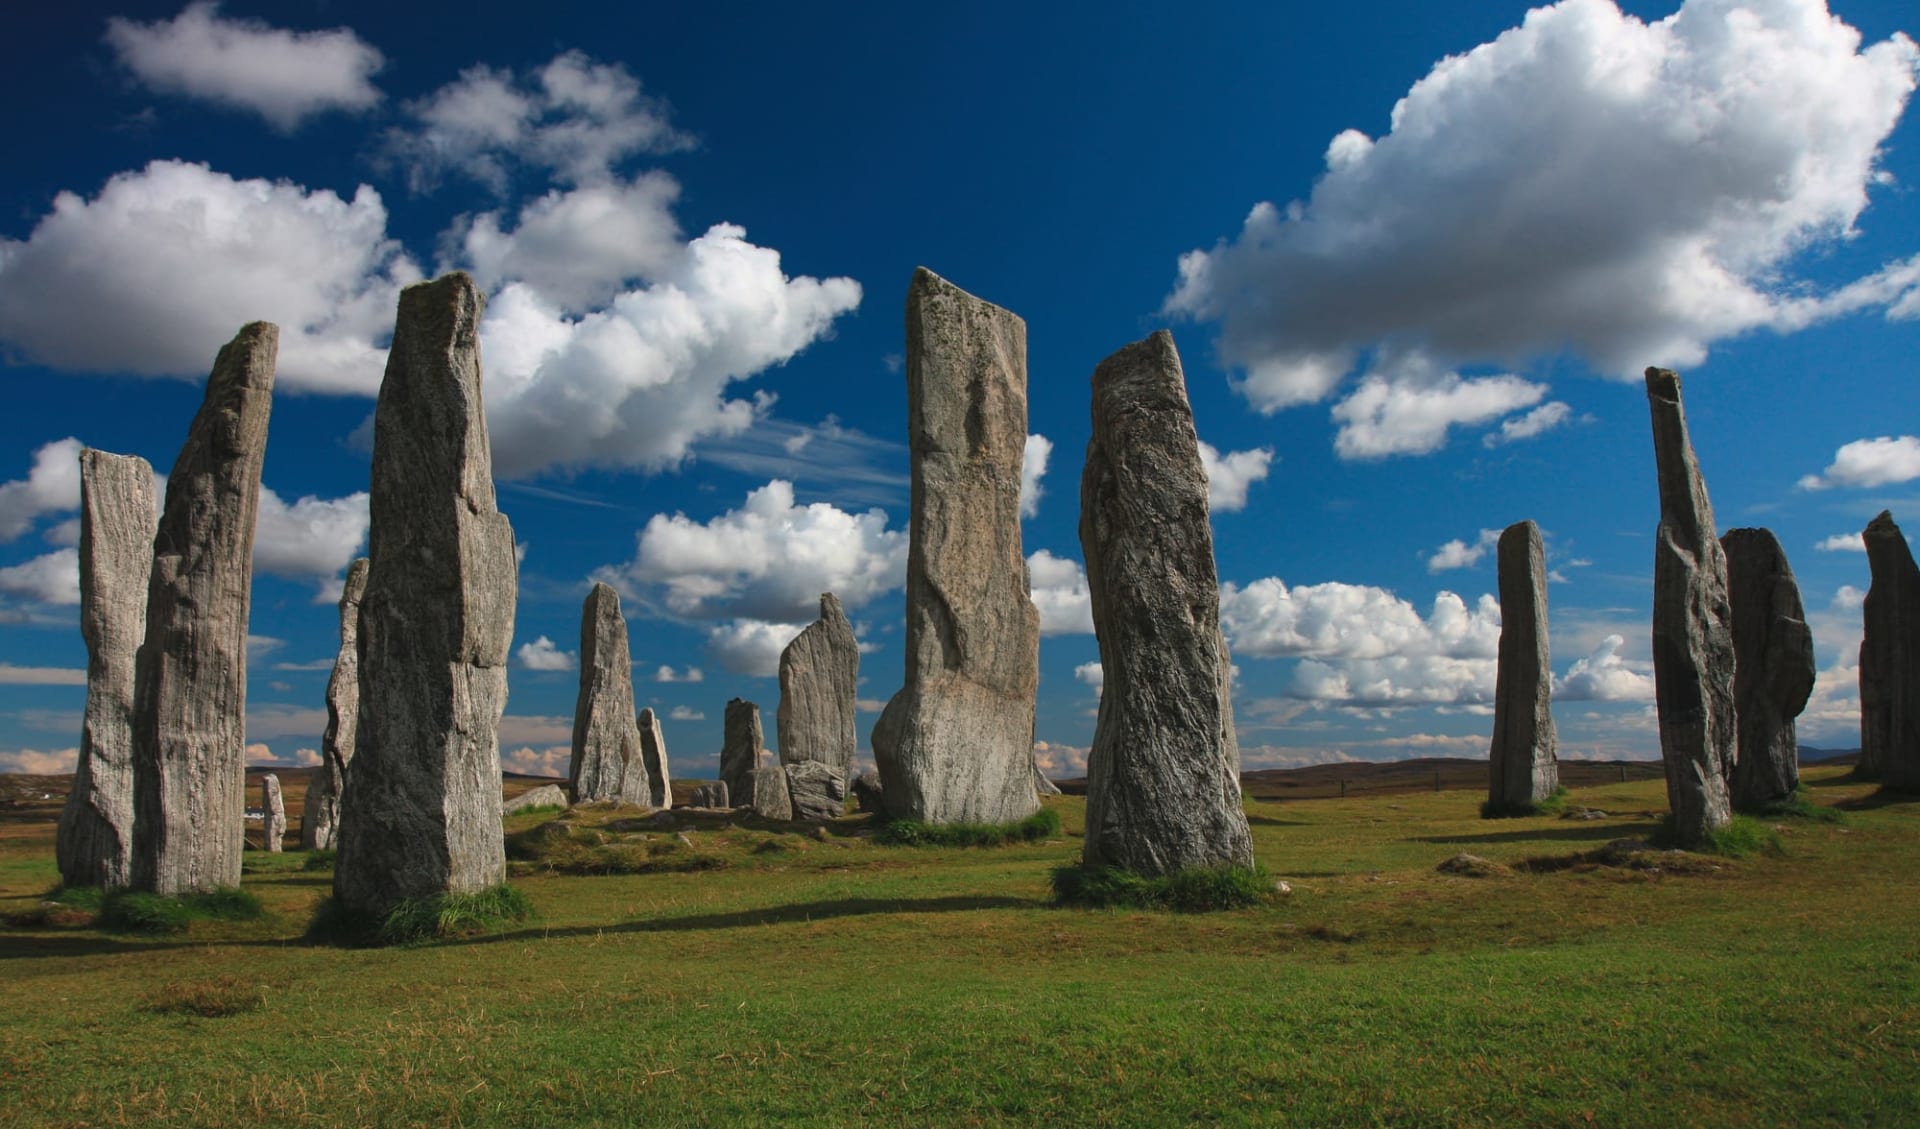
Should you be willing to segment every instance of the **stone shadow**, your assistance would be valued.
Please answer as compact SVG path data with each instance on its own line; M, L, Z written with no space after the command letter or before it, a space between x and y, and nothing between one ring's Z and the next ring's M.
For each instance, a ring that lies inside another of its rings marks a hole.
M1658 827L1657 823L1636 821L1629 823L1612 822L1600 823L1585 823L1577 827L1491 832L1475 835L1429 836L1411 838L1405 841L1450 845L1492 844L1538 840L1576 842L1605 842L1620 838L1643 837L1652 833Z

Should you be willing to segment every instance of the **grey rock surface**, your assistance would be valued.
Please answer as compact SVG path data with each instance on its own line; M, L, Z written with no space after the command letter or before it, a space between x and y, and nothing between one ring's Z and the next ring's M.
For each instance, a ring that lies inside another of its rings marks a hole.
M668 754L663 732L656 714L650 707L640 712L637 722L641 743L641 766L644 770L645 786L645 797L640 799L637 789L630 786L625 792L635 797L631 802L640 802L661 810L671 809L673 801Z
M757 816L765 819L786 821L794 818L785 766L774 764L757 768L750 781L745 806L750 807Z
M1688 436L1678 374L1651 367L1645 372L1658 474L1661 516L1657 534L1654 574L1652 636L1659 729L1674 835L1681 846L1697 846L1732 817L1726 778L1738 755L1733 685L1735 666L1725 560L1706 487Z
M110 889L129 885L134 825L133 719L136 657L145 632L147 591L153 559L155 509L152 470L144 459L88 449L80 453L80 627L88 651L87 694L75 779L57 825L56 856L62 884Z
M283 853L287 824L282 786L276 774L268 773L261 778L262 808L265 814L263 833L264 846L269 853Z
M498 726L507 697L507 660L517 600L517 568L512 527L496 506L483 402L478 330L485 302L471 278L458 272L403 289L375 418L371 484L370 561L359 631L361 701L355 752L340 814L333 896L352 915L381 916L403 899L485 890L505 878Z
M340 645L326 691L328 722L322 741L322 761L306 794L302 812L301 846L305 850L333 850L338 831L339 809L355 747L359 707L359 671L358 632L361 601L365 591L369 560L359 557L348 568L339 604Z
M1490 749L1489 812L1514 812L1550 798L1558 786L1557 737L1550 706L1551 676L1544 546L1538 526L1530 520L1510 525L1499 538L1497 556L1502 629L1498 649L1494 728Z
M780 759L783 764L818 762L846 774L857 747L855 720L859 659L858 643L838 599L831 592L820 595L820 618L795 637L781 653L778 671L781 696L776 715Z
M874 770L865 770L851 781L849 790L861 813L878 813L883 811L883 786L878 772Z
M1036 793L1043 796L1048 795L1060 795L1062 790L1041 771L1036 764L1034 771L1034 782Z
M1736 658L1734 686L1739 755L1728 782L1734 810L1755 813L1792 797L1799 783L1796 723L1814 688L1816 666L1812 636L1792 569L1775 535L1765 528L1737 528L1720 538L1727 563L1732 636Z
M1239 754L1230 693L1230 660L1219 622L1218 585L1210 523L1208 486L1180 362L1171 333L1163 330L1118 351L1098 365L1092 377L1092 432L1082 479L1080 535L1105 681L1089 761L1083 866L1114 866L1149 876L1205 867L1250 866L1254 858L1239 785ZM1032 778L1030 740L1023 765Z
M1019 515L1019 497L1027 424L1026 325L1017 315L972 296L921 267L910 284L906 314L906 362L911 460L910 548L906 583L905 682L874 724L872 743L890 815L928 822L1011 823L1038 810L1030 756L1038 673L1038 613L1028 594Z
M731 796L742 806L749 806L755 793L754 775L764 764L764 735L759 709L754 702L734 697L726 704L723 719L723 745L720 755L720 779L728 784Z
M132 886L167 896L239 885L244 844L246 661L254 534L277 356L278 329L259 321L242 328L216 357L201 404L167 482L164 509L155 535L146 608L146 632L137 657L134 725L135 821Z
M805 761L783 766L787 779L787 788L792 818L798 820L824 820L836 818L843 814L847 792L847 782L843 770L815 761Z
M502 811L503 815L510 815L528 808L541 807L558 807L563 809L571 806L567 789L558 784L540 785L503 802Z
M725 781L701 784L694 789L691 798L691 806L698 808L723 809L730 807L730 790Z
M615 589L597 581L584 601L581 624L580 677L573 723L569 784L576 802L609 801L632 804L648 804L651 796L648 772L643 758L641 733L636 718L627 628Z
M1883 511L1863 531L1872 579L1863 607L1863 639L1860 651L1860 681L1862 746L1859 772L1864 777L1882 780L1889 788L1920 792L1920 574L1908 543L1889 512Z

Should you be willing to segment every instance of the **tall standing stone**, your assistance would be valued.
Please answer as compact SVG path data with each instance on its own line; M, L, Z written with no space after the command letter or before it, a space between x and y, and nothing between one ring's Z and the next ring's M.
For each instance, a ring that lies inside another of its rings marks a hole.
M1252 847L1239 784L1239 753L1231 703L1229 652L1219 624L1218 585L1210 524L1208 483L1173 335L1163 330L1104 359L1092 375L1092 432L1082 479L1080 533L1105 684L1089 759L1084 863L1158 875L1192 868L1252 865ZM1031 789L1031 731L1020 765Z
M1888 788L1920 792L1920 574L1906 540L1889 513L1884 510L1868 524L1863 534L1871 571L1871 586L1863 606L1863 639L1860 651L1861 740L1860 775L1882 780Z
M287 825L283 790L277 774L267 773L262 778L263 841L265 849L272 853L282 853Z
M855 720L859 657L858 641L838 599L830 592L820 596L820 616L783 649L778 670L781 695L776 717L780 759L783 764L820 763L846 777L857 747Z
M1661 508L1654 573L1652 638L1659 730L1675 839L1683 846L1698 845L1732 817L1726 778L1738 755L1733 685L1735 666L1726 566L1705 484L1688 436L1678 375L1668 369L1648 368L1645 375L1651 414Z
M911 458L910 544L906 588L905 685L888 703L873 730L872 743L890 815L929 822L1012 822L1038 810L1030 753L1038 675L1038 613L1027 593L1018 504L1027 424L1026 326L1022 318L964 292L922 267L910 283L906 314L906 360Z
M239 885L244 837L246 659L254 535L277 355L278 329L270 323L249 323L219 352L207 382L205 396L167 482L164 509L155 535L146 609L146 631L136 662L134 739L135 815L132 886L167 896Z
M670 809L674 804L667 750L663 732L655 711L648 708L641 711L637 720L640 743L640 766L644 771L643 776L635 778L622 793L633 797L625 802L643 803L658 809ZM644 780L644 795L634 787Z
M337 836L340 804L354 750L359 708L359 659L357 642L361 601L365 590L369 564L368 558L359 558L348 568L339 604L340 646L326 692L328 720L322 741L322 764L317 768L303 805L301 847L305 850L332 850Z
M484 410L478 335L485 300L467 274L457 272L403 289L376 411L370 505L370 562L358 631L361 700L355 754L340 813L333 895L350 914L380 917L403 899L479 891L503 882L505 874L498 727L507 696L506 666L517 600L517 573L513 529L496 507Z
M641 732L636 721L627 627L617 593L608 585L596 582L584 602L581 625L580 681L574 716L569 783L575 802L606 801L634 804L649 803L649 778L642 756Z
M1494 730L1490 751L1488 815L1522 812L1551 797L1558 787L1557 738L1550 705L1551 677L1544 547L1538 526L1530 520L1510 525L1500 536L1497 552L1502 630L1498 650Z
M1809 699L1817 673L1812 639L1794 574L1774 533L1764 528L1731 529L1721 540L1727 563L1732 636L1736 655L1734 687L1738 733L1738 757L1729 781L1731 801L1736 811L1756 812L1791 798L1799 785L1796 720Z
M737 805L749 807L755 794L754 775L763 765L764 737L760 714L756 703L735 697L726 703L723 720L723 744L720 756L720 779L728 785L730 798Z
M88 649L87 698L74 783L57 825L56 854L62 882L68 886L124 887L130 882L134 819L133 717L136 656L146 628L146 597L153 557L154 503L152 470L145 459L88 449L80 452L81 496L79 548L81 633Z

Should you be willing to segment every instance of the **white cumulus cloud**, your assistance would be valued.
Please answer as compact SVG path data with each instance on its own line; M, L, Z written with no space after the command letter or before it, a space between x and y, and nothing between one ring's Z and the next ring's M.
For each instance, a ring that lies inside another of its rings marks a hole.
M686 722L691 721L700 721L705 720L705 713L684 705L680 705L672 708L667 715L669 720Z
M1859 440L1845 444L1837 450L1833 461L1821 474L1804 476L1798 484L1801 489L1814 490L1837 486L1848 487L1873 487L1906 482L1920 477L1920 438L1904 435L1897 437L1882 437Z
M291 503L284 502L274 490L261 488L253 556L255 569L296 580L320 579L323 593L336 586L328 582L344 571L361 552L367 538L369 523L369 494L360 491L335 500L306 495Z
M1503 531L1496 529L1482 529L1472 543L1459 539L1450 540L1437 549L1427 560L1428 572L1433 573L1476 566L1498 543Z
M1621 635L1607 635L1590 655L1574 662L1564 677L1554 681L1553 696L1568 701L1613 701L1650 702L1655 699L1651 662L1630 662L1619 655L1625 641Z
M1832 535L1815 544L1815 550L1826 552L1856 552L1865 553L1866 549L1862 533L1842 533Z
M591 310L632 281L661 277L671 268L682 249L681 231L672 210L680 190L676 179L656 170L627 182L611 182L549 192L522 207L512 228L503 228L502 213L496 211L459 219L446 240L459 248L454 262L465 264L482 287L493 292L512 280L525 283L564 312L576 314Z
M1502 421L1499 430L1483 436L1483 444L1489 448L1532 438L1563 425L1572 417L1572 409L1566 402L1553 401L1541 405L1522 415Z
M777 675L780 655L785 648L808 624L802 623L785 623L743 618L720 624L710 629L707 646L710 654L730 672L750 677L773 677Z
M1027 563L1031 584L1031 598L1040 614L1040 632L1042 636L1093 633L1090 591L1086 574L1080 562L1071 558L1058 557L1043 549L1028 556Z
M84 446L76 439L69 437L45 444L35 451L32 466L26 478L0 484L0 542L12 541L28 531L41 515L77 510L80 504L80 482L79 455Z
M1046 473L1053 444L1043 435L1029 433L1024 444L1019 505L1019 512L1024 519L1037 516L1039 503L1044 493L1041 482Z
M573 670L577 664L577 655L573 652L563 650L548 637L543 634L531 642L522 645L516 652L520 664L528 670L548 672Z
M1104 672L1102 663L1094 661L1077 665L1074 671L1074 678L1097 691L1102 690L1104 683Z
M1202 439L1198 445L1204 471L1208 480L1210 512L1236 512L1244 509L1251 486L1267 478L1275 454L1269 447L1224 454Z
M663 683L698 683L704 681L704 674L700 667L689 666L682 671L676 671L671 665L660 665L655 674L655 681Z
M76 605L80 603L79 572L79 556L77 548L62 548L13 566L0 568L0 591L20 596L27 599L57 605Z
M1455 426L1476 426L1539 402L1548 388L1510 374L1470 378L1439 369L1425 354L1410 354L1392 358L1365 376L1354 391L1332 408L1332 418L1340 425L1335 440L1336 453L1346 460L1369 460L1401 455L1422 455L1441 449Z

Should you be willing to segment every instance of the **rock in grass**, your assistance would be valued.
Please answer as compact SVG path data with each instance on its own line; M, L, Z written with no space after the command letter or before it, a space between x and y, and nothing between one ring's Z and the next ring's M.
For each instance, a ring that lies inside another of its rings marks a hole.
M1884 511L1870 522L1863 534L1873 580L1863 606L1863 639L1860 651L1861 743L1860 774L1883 780L1887 786L1906 791L1920 791L1920 575L1908 543L1889 512Z
M776 716L780 761L788 765L815 761L839 772L844 779L856 749L855 712L859 659L858 642L838 600L831 592L820 594L820 618L795 637L781 653L778 671L781 696Z
M513 798L504 801L502 808L503 815L509 815L530 808L558 807L563 809L570 806L567 790L557 784L549 784L533 788Z
M750 781L751 791L744 797L756 815L764 819L786 821L794 818L785 766L769 765L756 769Z
M843 814L847 791L845 775L839 770L815 760L782 766L787 778L787 788L792 818L798 820L824 820L836 818Z
M1498 651L1494 731L1490 751L1488 812L1522 811L1551 797L1558 787L1557 740L1550 704L1551 676L1543 542L1537 525L1529 520L1510 525L1500 536L1497 553L1502 628Z
M866 770L853 779L850 785L850 793L855 800L859 811L865 813L880 813L883 809L883 787L879 774L874 770Z
M1732 637L1736 655L1734 683L1739 754L1729 781L1731 801L1736 811L1757 812L1792 798L1798 786L1796 718L1802 712L1814 686L1816 670L1813 642L1794 574L1774 533L1761 527L1732 529L1720 539L1727 561Z
M906 684L889 702L873 729L872 741L888 811L897 818L929 822L1014 823L1038 810L1030 759L1038 668L1038 612L1028 595L1018 500L1027 427L1026 325L1018 316L965 293L922 267L910 284L906 315L906 361L911 459L910 546L906 587Z
M264 823L264 846L269 853L282 853L287 824L282 786L276 774L268 773L261 778L262 809L265 814Z
M672 791L666 742L657 716L651 708L641 710L637 721L641 742L641 765L644 770L646 782L646 794L643 802L657 809L665 810L672 807Z
M341 643L326 691L328 722L322 741L322 762L307 793L303 808L301 845L304 850L333 850L337 833L340 803L354 751L359 709L359 675L358 634L360 607L365 588L369 561L360 557L348 568L339 605Z
M505 880L498 727L507 695L506 666L518 594L513 529L496 507L483 403L478 329L485 301L469 276L458 272L403 289L375 419L371 490L370 563L360 622L361 702L355 754L341 808L333 889L336 901L349 915L378 918L405 900L488 891Z
M730 807L730 791L725 781L710 783L703 783L695 788L691 797L691 806L698 808L723 809Z
M239 885L244 844L246 660L255 526L277 355L278 329L265 322L247 325L219 352L207 382L204 398L167 482L164 508L155 537L147 599L145 636L136 661L134 740L135 818L132 886L167 897Z
M1683 846L1699 846L1732 817L1726 778L1738 755L1733 685L1735 666L1726 566L1705 484L1688 436L1678 375L1666 369L1648 368L1646 378L1658 472L1661 518L1657 533L1653 595L1653 651L1659 731L1675 840Z
M1484 858L1468 853L1460 853L1441 863L1436 869L1441 873L1462 877L1481 878L1494 877L1508 872L1508 868Z
M764 735L759 711L756 703L735 697L726 704L723 721L723 745L720 756L720 779L728 785L730 796L742 806L753 806L755 793L754 774L763 766L764 750Z
M642 738L636 719L627 626L614 588L596 581L584 602L581 623L580 679L573 722L569 785L576 802L609 801L631 804L648 804L651 796L650 779L642 754Z
M1239 755L1230 694L1230 660L1219 622L1218 585L1210 524L1207 480L1173 335L1163 330L1101 361L1092 378L1092 434L1082 480L1080 532L1105 683L1089 758L1083 868L1117 867L1149 877L1197 868L1250 867L1254 858L1239 785Z
M79 549L81 633L88 649L87 696L74 782L57 824L56 859L63 885L114 889L129 885L134 825L133 717L136 657L146 629L146 600L153 555L155 509L152 471L145 459L88 449L79 455L81 490Z

